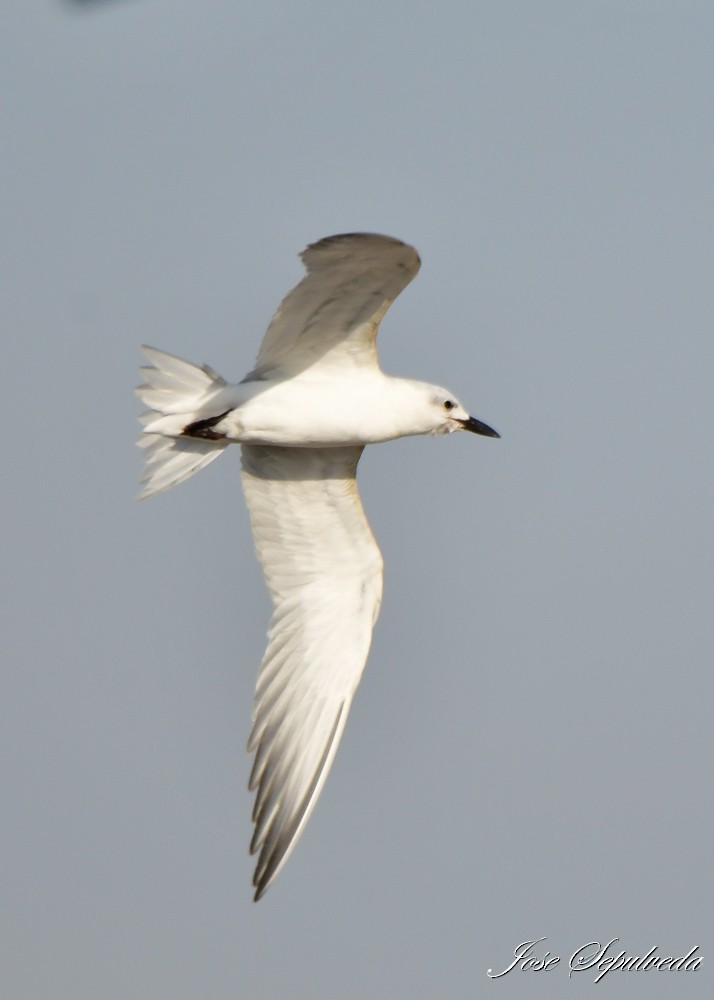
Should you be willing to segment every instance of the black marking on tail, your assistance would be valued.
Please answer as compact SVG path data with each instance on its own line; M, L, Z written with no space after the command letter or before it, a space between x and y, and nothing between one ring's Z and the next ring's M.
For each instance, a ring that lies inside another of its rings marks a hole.
M190 437L208 440L221 440L226 436L217 432L212 429L230 412L230 409L216 416L196 421L186 426L182 432L182 436Z

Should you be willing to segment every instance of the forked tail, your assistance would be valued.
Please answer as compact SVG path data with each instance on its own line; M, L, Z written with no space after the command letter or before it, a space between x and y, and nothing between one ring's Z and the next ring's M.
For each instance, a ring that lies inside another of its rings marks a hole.
M145 381L134 392L149 409L139 418L144 427L137 443L143 449L144 471L141 480L143 487L138 499L143 499L163 491L187 479L220 455L229 442L210 432L210 426L225 414L211 415L210 402L227 383L208 366L199 367L175 356L143 345L142 350L152 364L139 369Z

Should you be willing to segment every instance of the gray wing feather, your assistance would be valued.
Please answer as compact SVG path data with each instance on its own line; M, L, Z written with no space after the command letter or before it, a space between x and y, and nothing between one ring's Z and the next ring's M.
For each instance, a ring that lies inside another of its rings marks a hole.
M375 340L379 324L389 306L420 269L420 259L414 248L396 239L376 234L356 233L328 237L307 247L301 256L308 274L282 301L265 334L254 368L244 381L291 376L319 362L334 360L343 365L346 359L355 364L377 365Z

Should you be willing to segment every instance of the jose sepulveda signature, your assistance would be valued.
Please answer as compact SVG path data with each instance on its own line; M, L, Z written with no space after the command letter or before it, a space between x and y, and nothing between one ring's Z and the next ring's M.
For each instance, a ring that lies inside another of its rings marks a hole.
M701 966L702 956L698 955L698 946L692 947L687 953L677 957L659 954L656 944L641 956L629 954L626 950L617 947L619 940L616 936L605 944L596 941L592 941L576 949L568 960L569 978L576 972L595 970L594 982L598 982L611 971L695 971ZM487 975L493 979L501 978L516 969L523 971L550 972L562 962L560 956L554 955L544 947L538 948L548 938L544 937L523 942L515 948L513 961L500 971L487 970Z

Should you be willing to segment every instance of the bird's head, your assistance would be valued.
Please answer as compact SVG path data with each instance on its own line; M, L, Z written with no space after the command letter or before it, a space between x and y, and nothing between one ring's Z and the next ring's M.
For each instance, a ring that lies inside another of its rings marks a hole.
M484 436L496 438L501 437L493 428L469 414L453 393L439 387L430 386L428 402L432 419L431 434L446 434L461 430L466 430Z

